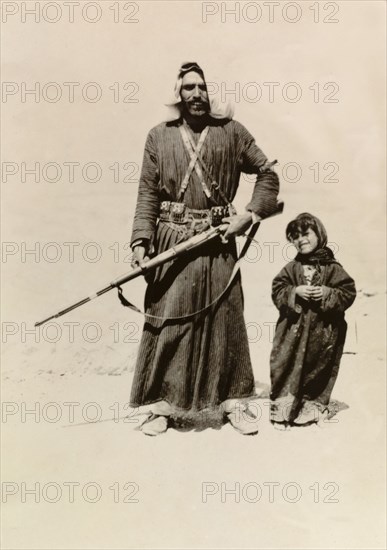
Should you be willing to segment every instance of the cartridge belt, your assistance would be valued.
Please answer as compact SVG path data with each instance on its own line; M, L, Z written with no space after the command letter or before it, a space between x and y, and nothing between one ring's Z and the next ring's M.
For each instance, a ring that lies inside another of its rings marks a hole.
M188 207L183 203L170 201L163 201L160 206L160 211L159 218L161 221L179 225L190 224L193 222L202 222L208 226L216 226L221 225L223 218L235 214L235 211L232 206L215 206L208 209L192 209Z

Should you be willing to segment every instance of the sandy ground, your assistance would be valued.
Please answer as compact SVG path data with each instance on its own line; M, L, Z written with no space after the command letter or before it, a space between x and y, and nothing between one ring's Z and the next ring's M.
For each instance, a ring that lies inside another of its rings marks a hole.
M113 292L48 325L48 329L33 331L33 322L101 287L113 277L129 269L125 261L115 262L110 250L115 228L111 228L97 236L105 254L97 264L75 257L74 263L24 262L15 256L7 262L6 324L3 348L3 481L4 510L3 543L5 548L57 549L100 548L383 548L384 492L383 436L384 432L384 295L381 285L365 286L360 279L358 298L347 315L349 326L346 349L334 395L341 409L337 416L319 426L279 432L268 421L269 358L273 328L278 314L270 301L270 280L285 261L280 253L243 264L246 318L258 394L257 406L261 416L259 436L244 438L227 425L205 429L171 430L158 438L145 437L138 429L140 414L127 408L127 404L143 317L122 308ZM74 234L79 230L76 214L91 201L79 195L67 199L65 211L59 214ZM138 280L124 288L129 298L141 305L145 282ZM266 222L259 236L263 253L269 250L262 245L284 220L280 218ZM53 235L41 242L54 241L58 225L51 225ZM12 219L25 223L20 207ZM353 260L351 273L364 273ZM39 241L41 235L31 233L27 242ZM99 195L100 207L108 197ZM257 249L251 250L250 259L258 255ZM69 482L76 483L71 496ZM27 492L35 487L36 495Z

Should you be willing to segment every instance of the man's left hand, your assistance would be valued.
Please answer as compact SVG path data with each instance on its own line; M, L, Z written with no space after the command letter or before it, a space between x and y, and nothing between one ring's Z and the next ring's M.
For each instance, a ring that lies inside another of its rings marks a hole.
M252 213L248 212L243 214L226 217L222 219L222 223L227 223L228 225L227 229L221 237L222 238L222 242L226 243L230 237L233 237L244 234L251 224L252 220L251 214Z

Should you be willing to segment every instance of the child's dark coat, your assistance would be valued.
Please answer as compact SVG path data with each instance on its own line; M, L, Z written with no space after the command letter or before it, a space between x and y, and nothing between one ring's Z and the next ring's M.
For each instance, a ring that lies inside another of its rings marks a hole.
M323 299L318 302L305 301L296 295L295 290L297 286L306 284L302 264L298 261L292 261L285 266L273 281L272 298L281 315L277 324L271 357L271 378L272 386L271 397L274 402L287 404L286 411L282 410L274 420L292 422L297 416L305 400L315 402L318 407L328 405L332 390L336 380L345 340L347 324L344 318L344 311L355 301L356 293L354 281L336 261L325 265L318 266L312 284L323 286Z

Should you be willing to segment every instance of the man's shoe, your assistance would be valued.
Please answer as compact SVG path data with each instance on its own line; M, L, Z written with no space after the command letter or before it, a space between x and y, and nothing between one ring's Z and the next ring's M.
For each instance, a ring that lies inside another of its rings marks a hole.
M272 424L275 429L281 431L286 431L290 430L290 426L289 424L284 422L280 422L272 421Z
M145 435L152 436L156 436L161 434L167 431L168 427L168 417L159 415L152 414L142 425L140 429Z
M301 426L307 426L318 423L320 413L319 409L316 404L311 401L305 401L301 410L296 419L293 421L294 425Z
M258 418L253 412L248 406L241 406L237 407L226 415L229 421L235 430L244 435L254 435L258 434Z

